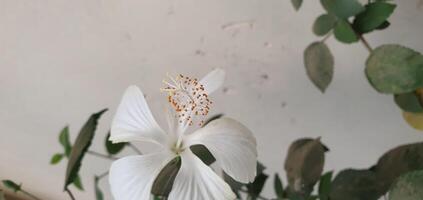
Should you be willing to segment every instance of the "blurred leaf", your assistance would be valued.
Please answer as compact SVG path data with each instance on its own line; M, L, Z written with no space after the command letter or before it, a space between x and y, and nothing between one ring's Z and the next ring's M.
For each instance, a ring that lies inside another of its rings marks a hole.
M203 128L205 126L212 121L213 121L220 118L224 116L224 114L220 113L222 114L217 114L211 117L204 122L202 126Z
M387 28L391 25L389 21L385 21L385 22L380 25L380 26L375 29L379 30L383 30Z
M108 109L104 109L99 112L92 115L84 125L78 135L71 151L67 167L66 174L65 183L64 188L66 189L69 184L73 183L76 178L80 168L82 160L85 154L89 147L94 136L98 121L101 116Z
M73 184L77 189L83 191L84 189L82 184L81 179L79 175L76 175L78 176L74 179Z
M410 92L406 93L394 95L394 99L396 103L403 111L416 113L423 112L423 107L420 102L419 98L415 92Z
M94 177L94 182L95 192L96 200L102 200L104 199L103 194L103 193L99 187L99 179L98 177Z
M274 177L274 187L275 193L277 197L277 198L281 199L285 197L284 193L284 189L283 184L278 174L276 173Z
M332 177L333 173L332 171L326 173L322 176L321 176L318 189L318 192L320 200L329 200L329 196L331 188Z
M409 48L393 44L388 44L380 46L372 51L366 62L366 75L372 86L378 91L382 93L400 94L414 91L419 88L423 87L423 56L419 53Z
M179 170L181 166L181 159L180 157L176 157L166 165L158 175L153 184L151 193L157 196L162 196L167 197L169 194L173 186L174 181Z
M361 33L366 33L370 32L384 24L388 18L393 12L396 7L396 5L391 4L383 2L375 2L369 4L365 6L365 11L356 16L354 20L353 26L355 30Z
M343 20L339 20L336 25L334 31L335 38L339 41L345 43L349 44L352 43L357 42L359 38L351 26L348 21Z
M196 145L190 146L191 151L201 159L206 165L210 165L216 161L216 160L209 150L203 145L199 144L200 145Z
M291 0L291 2L293 6L295 9L296 10L298 11L301 6L303 2L303 0Z
M16 192L21 190L21 185L19 185L14 182L10 180L4 180L2 181L4 186L9 189L14 190L12 191Z
M66 127L64 127L59 135L59 141L63 147L65 152L65 154L68 158L69 157L71 150L72 146L70 142L69 135L69 129L67 125Z
M118 143L113 143L113 142L109 140L110 136L110 132L108 132L108 133L105 140L105 146L107 151L109 155L114 155L118 153L123 150L123 148L129 143L124 142Z
M348 169L342 171L336 176L331 185L330 200L377 200L385 193L381 191L381 185L378 180L376 175L373 171L367 170L362 170Z
M423 143L415 143L413 144L403 145L390 150L383 155L378 161L376 165L373 170L376 174L382 185L381 189L383 193L386 193L397 178L401 175L411 171L423 169Z
M347 19L352 16L354 16L364 11L366 9L356 0L321 0L322 5L328 13L333 14L338 17L342 19Z
M328 14L322 14L316 19L313 25L313 31L317 36L321 36L325 35L330 32L329 31L333 29L335 25L337 20L335 16Z
M50 164L54 165L60 162L62 159L64 155L60 153L57 153L53 155L50 161Z
M408 124L412 127L418 130L423 130L423 113L419 113L403 112L403 117Z
M247 186L247 190L248 189L248 185L250 185L250 187L255 187L260 185L252 185L254 182L253 183L245 184L239 182L235 180L224 172L223 173L223 179L224 179L226 183L228 183L231 188L238 197L240 197L239 192L239 191L243 186ZM262 163L258 162L257 163L257 175L255 181L259 175L263 174L263 173L266 168ZM253 192L252 197L253 197L257 194L255 194ZM256 184L257 184L260 182L258 181Z
M389 193L389 200L422 200L423 198L423 171L414 171L403 175L398 179L391 189Z
M293 142L289 148L287 157L285 161L285 170L287 174L288 182L288 192L291 194L297 194L303 197L308 197L312 191L314 186L320 178L323 170L324 162L324 154L325 150L324 145L320 142L320 138L315 139L305 138Z
M319 88L321 92L324 92L330 83L332 79L333 75L333 70L334 62L333 57L328 47L324 43L320 42L314 42L305 49L304 54L304 62L306 69L307 74L309 78L315 86Z
M261 174L258 174L253 182L249 184L247 184L248 195L252 197L251 199L255 199L259 196L263 189L265 183L268 177L269 176L263 173L259 173Z

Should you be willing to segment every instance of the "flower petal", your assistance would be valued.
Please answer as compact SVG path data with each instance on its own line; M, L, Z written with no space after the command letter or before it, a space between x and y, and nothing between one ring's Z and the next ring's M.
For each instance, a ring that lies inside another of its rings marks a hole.
M204 77L200 80L200 84L201 84L204 86L205 90L208 94L210 94L217 90L221 85L223 85L225 77L225 71L222 69L218 68L210 72Z
M185 138L184 142L186 142L188 146L199 144L205 145L215 158L217 162L227 174L237 181L244 183L253 182L256 175L257 157L256 140L250 130L237 121L229 118L221 118L211 122L203 128L199 129L195 132Z
M160 144L164 144L166 136L164 132L158 125L151 113L143 94L140 89L136 86L130 86L126 91L117 110L114 118L112 123L110 140L114 142L127 142L132 140L139 141L147 141Z
M143 199L147 200L151 198L151 192L152 186L157 176L166 164L170 162L175 157L169 152L162 152L158 153L145 155L128 156L120 159L112 163L109 175L109 181L112 194L115 200L138 200Z
M206 165L196 156L187 148L181 155L182 161L181 167L177 175L173 186L168 199L171 200L186 200L190 199L197 200L231 200L236 198L236 196L232 191L229 185L223 181L223 179L216 174L211 168Z

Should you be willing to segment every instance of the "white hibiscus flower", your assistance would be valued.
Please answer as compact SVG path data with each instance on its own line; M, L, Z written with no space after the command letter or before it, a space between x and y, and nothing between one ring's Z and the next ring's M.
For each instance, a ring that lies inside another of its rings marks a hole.
M207 95L217 89L223 81L224 72L219 69L210 73L199 82L194 79L188 79L185 83L185 77L181 77L175 80L164 89L169 92L169 100L175 109L176 115L172 111L168 117L169 129L166 133L155 121L140 89L135 86L131 86L127 89L117 110L112 126L110 140L114 142L145 141L160 145L160 150L152 154L128 156L115 161L110 168L109 180L113 196L117 200L147 200L152 198L151 192L154 181L163 168L172 160L178 156L181 160L181 166L177 174L168 198L170 200L224 200L236 198L229 185L208 166L204 163L190 150L190 146L200 144L206 146L216 159L217 164L230 176L237 181L244 183L252 182L256 175L257 152L255 139L251 132L239 122L229 118L223 118L215 120L203 127L190 134L184 133L187 125L192 124L194 116L207 114L209 107ZM200 89L201 96L197 97ZM207 103L208 108L204 107ZM194 95L193 91L197 91Z

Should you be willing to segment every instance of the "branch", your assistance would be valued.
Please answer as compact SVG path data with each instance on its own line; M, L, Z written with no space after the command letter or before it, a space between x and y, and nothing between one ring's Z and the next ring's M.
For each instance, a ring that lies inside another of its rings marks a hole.
M372 48L367 41L363 36L364 35L359 34L359 38L360 40L369 52L371 53L373 50Z
M330 31L321 41L322 43L327 42L325 41L333 35L333 31Z
M30 197L36 200L41 200L41 199L30 193L22 189L20 189L20 193L21 192Z
M70 190L66 187L65 190L68 194L72 200L75 200L75 198Z
M109 155L102 154L94 151L88 150L87 153L88 154L99 157L111 160L115 160L119 159L119 158Z

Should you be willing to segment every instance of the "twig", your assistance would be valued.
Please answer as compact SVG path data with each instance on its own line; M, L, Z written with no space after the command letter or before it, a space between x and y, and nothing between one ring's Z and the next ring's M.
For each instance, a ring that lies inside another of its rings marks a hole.
M95 177L99 180L103 178L109 174L109 171L107 171Z
M328 33L321 41L322 43L327 42L325 41L333 35L333 34L332 30L331 32Z
M131 143L128 143L129 147L133 149L135 152L141 155L143 154L136 146Z
M41 200L41 199L30 193L22 189L20 189L20 193L21 192L30 197L36 200Z
M72 200L75 200L75 198L72 193L68 188L65 188L65 190L68 194Z
M359 36L360 40L369 52L371 53L373 50L367 41L363 36L364 35L359 34Z
M99 157L104 158L111 160L115 160L119 159L119 158L109 155L102 154L94 151L88 150L87 153L91 155Z
M254 197L258 198L256 199L266 200L270 200L267 198L259 195ZM240 188L242 189L239 189L239 191L244 193L248 194L248 191L244 189Z

